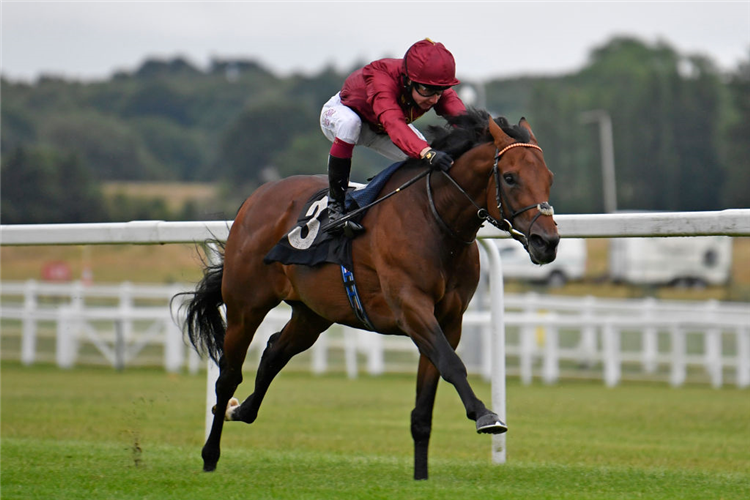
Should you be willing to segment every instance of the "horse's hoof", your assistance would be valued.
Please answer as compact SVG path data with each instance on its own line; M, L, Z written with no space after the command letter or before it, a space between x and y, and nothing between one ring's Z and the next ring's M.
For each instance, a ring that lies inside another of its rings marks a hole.
M207 444L203 448L201 454L203 461L203 472L212 472L216 470L217 464L219 460L220 455L220 451L218 448L214 449Z
M489 413L477 419L476 424L477 433L500 434L507 432L508 428L506 424L502 422L496 414L492 413Z
M233 397L229 400L225 414L225 421L233 421L233 411L241 405L238 399Z

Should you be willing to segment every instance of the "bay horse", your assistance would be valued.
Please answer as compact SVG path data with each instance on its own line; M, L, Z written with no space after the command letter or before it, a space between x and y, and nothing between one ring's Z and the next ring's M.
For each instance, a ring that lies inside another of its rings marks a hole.
M484 110L470 109L463 115L449 119L447 127L430 127L435 137L431 146L448 153L456 160L448 172L434 171L381 203L369 208L361 221L367 231L352 241L353 270L360 299L373 329L380 334L410 336L419 352L415 408L411 414L411 432L414 444L414 479L428 479L428 450L436 390L440 376L455 387L469 419L476 422L477 432L495 434L507 431L506 425L476 397L468 381L466 368L455 351L461 336L462 318L476 289L480 274L476 234L485 220L509 232L525 246L533 262L540 264L554 261L559 237L548 200L553 176L544 162L543 154L525 118L512 127L505 118L492 119ZM338 265L326 263L314 266L266 264L262 261L271 248L294 227L301 208L313 194L327 187L326 176L293 176L262 185L241 205L223 249L223 263L208 265L187 306L187 335L197 351L208 354L219 366L213 422L202 453L204 471L215 471L220 454L220 439L225 420L253 423L272 380L293 356L310 348L332 323L365 328L350 305ZM232 397L243 378L241 369L253 336L267 313L283 300L292 307L291 319L281 330L270 337L257 369L254 392L241 403ZM419 160L409 160L394 173L380 193L389 193L429 167ZM221 315L221 304L226 305L226 322Z

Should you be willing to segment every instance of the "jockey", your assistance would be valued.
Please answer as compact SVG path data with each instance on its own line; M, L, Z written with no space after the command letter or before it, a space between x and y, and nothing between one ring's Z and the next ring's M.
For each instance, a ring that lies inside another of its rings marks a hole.
M452 116L466 112L466 107L451 87L461 82L455 77L455 62L451 53L440 43L426 39L415 43L407 51L403 59L379 59L357 70L347 77L340 92L335 95L323 106L320 121L322 132L332 142L328 162L329 192L329 222L339 220L345 213L345 194L348 187L354 146L363 144L395 162L410 158L423 159L433 168L448 170L454 161L446 152L432 150L424 137L411 123L434 107L437 115ZM365 230L358 224L348 220L344 228L346 235L354 235Z

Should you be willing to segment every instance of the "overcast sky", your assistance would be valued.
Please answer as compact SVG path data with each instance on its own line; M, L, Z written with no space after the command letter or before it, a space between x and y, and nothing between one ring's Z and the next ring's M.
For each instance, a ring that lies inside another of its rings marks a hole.
M750 0L735 2L569 2L437 2L317 2L214 2L17 2L2 0L2 70L6 78L32 80L42 73L81 79L106 79L116 70L134 70L148 57L169 58L180 55L204 68L212 57L254 59L281 76L293 72L316 73L327 65L343 70L351 69L353 64L383 57L400 57L412 43L427 36L445 44L457 59L459 79L501 78L524 75L559 74L575 71L585 64L592 49L604 44L616 35L631 35L651 44L663 40L683 55L703 53L725 70L736 68L738 62L750 59Z

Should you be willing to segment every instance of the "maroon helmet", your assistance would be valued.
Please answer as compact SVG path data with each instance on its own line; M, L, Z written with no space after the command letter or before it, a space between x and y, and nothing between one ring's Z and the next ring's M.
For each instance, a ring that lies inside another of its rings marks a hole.
M411 81L425 85L439 87L448 87L457 85L461 82L455 78L456 67L454 57L445 47L442 43L434 42L428 38L411 45L404 57L404 72Z

